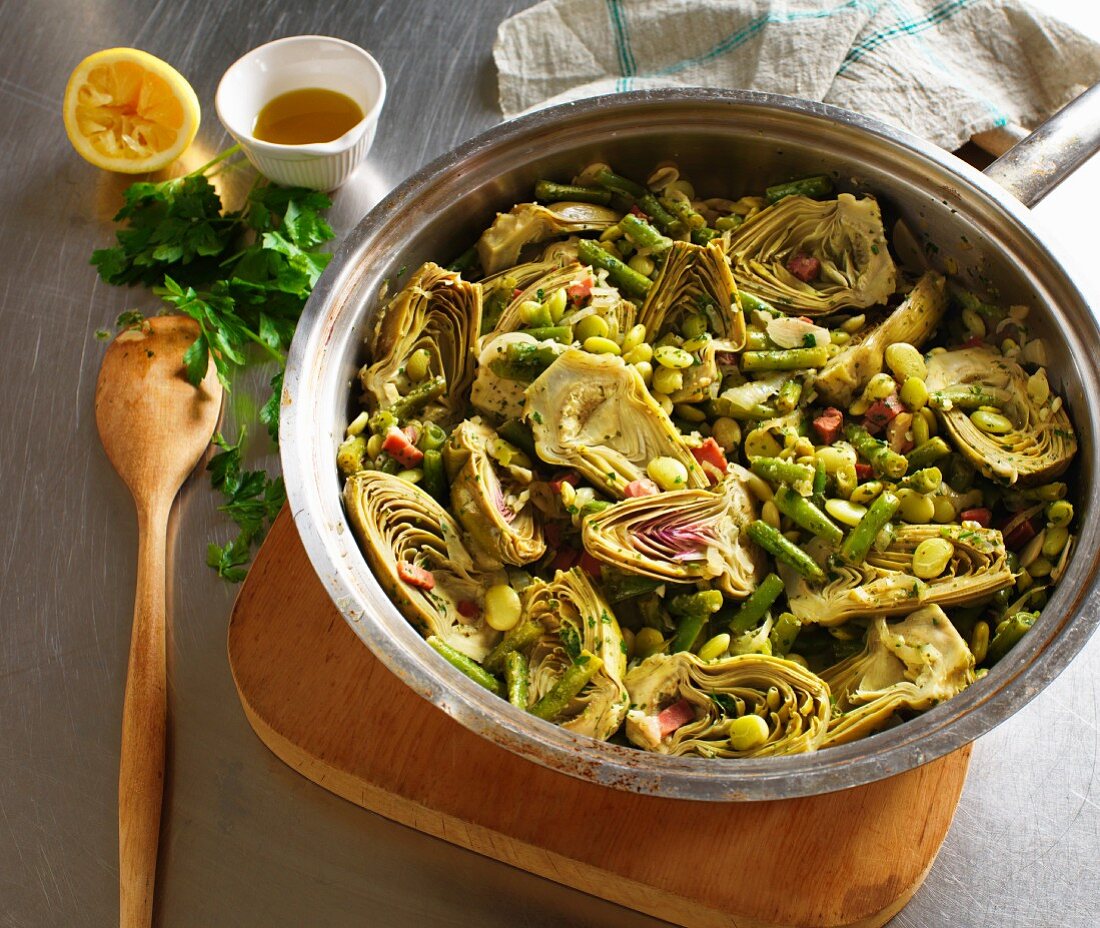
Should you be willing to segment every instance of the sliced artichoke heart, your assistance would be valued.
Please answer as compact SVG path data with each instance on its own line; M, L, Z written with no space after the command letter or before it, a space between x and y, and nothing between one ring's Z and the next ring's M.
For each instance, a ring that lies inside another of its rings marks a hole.
M785 583L789 608L802 622L835 627L857 617L906 614L923 605L959 606L978 601L1015 582L1001 532L995 529L949 525L913 525L900 525L889 546L882 551L872 548L863 563L852 566L830 558L828 546L818 538L805 545L806 552L826 568L827 581L824 586L816 587L784 563L779 561L779 572ZM943 538L952 543L954 551L943 573L937 578L922 580L912 574L913 554L919 544L928 538Z
M610 606L582 569L574 568L566 572L558 571L552 581L537 580L525 589L523 595L524 621L535 621L542 625L545 633L525 652L529 665L529 697L531 705L549 692L580 653L587 650L602 660L602 667L579 694L571 700L559 723L561 727L605 741L619 728L627 710L627 693L623 681L626 671L626 653L619 624Z
M863 308L885 303L896 286L896 268L888 250L879 207L873 196L858 198L844 192L834 200L816 200L803 196L789 196L751 217L731 235L727 248L737 286L791 314L824 315L844 307ZM803 255L820 261L820 274L811 282L804 281L787 269L788 262Z
M625 679L632 707L624 726L628 738L636 745L650 751L678 756L731 757L775 756L814 751L824 742L831 716L829 689L821 679L800 665L781 658L762 655L740 655L707 662L687 651L669 655L656 653L629 671ZM768 727L767 740L754 748L738 750L730 741L731 721L752 713L762 718Z
M737 288L722 246L716 241L703 246L678 241L670 248L660 273L647 295L639 314L639 321L645 325L649 337L655 340L675 328L689 315L702 315L706 319L708 331L727 345L725 350L738 351L745 346L746 328Z
M482 293L480 285L466 282L458 275L429 262L416 271L408 283L384 308L367 343L371 362L360 370L360 380L369 401L378 409L389 406L414 387L404 373L407 361L417 351L426 350L428 354L427 378L443 377L445 389L418 417L443 422L454 421L460 417L474 373L474 345L481 327Z
M380 471L362 471L346 479L344 497L349 520L374 571L389 598L422 635L434 635L475 660L482 660L501 636L484 621L483 594L491 585L508 581L505 573L479 564L465 544L458 524L433 498L413 484ZM429 570L435 585L429 590L413 585L401 577L398 566L402 561ZM464 611L477 616L472 619L459 610L459 603L474 604L477 608Z
M903 302L879 323L854 337L846 347L827 362L814 381L814 389L825 402L846 408L873 377L884 369L884 352L892 343L905 342L920 348L935 331L947 307L946 279L938 272L928 271L919 279Z
M957 406L938 409L938 415L958 450L986 476L1003 483L1027 486L1049 481L1067 469L1078 445L1074 430L1060 398L1051 392L1038 404L1028 392L1028 375L1019 364L988 347L972 347L937 354L928 358L926 385L932 394L951 388L965 387L979 393L988 393L1002 404L1000 412L1012 422L1012 430L1004 434L989 434L978 427L970 417L970 412Z
M542 530L526 485L530 483L530 472L500 466L490 452L498 437L494 430L477 418L463 422L454 429L445 447L444 457L451 482L451 508L469 536L494 558L506 564L522 565L540 558L546 551Z
M599 355L569 348L527 388L525 414L532 430L539 458L548 463L577 470L608 495L622 499L627 485L646 476L646 466L655 457L672 457L688 470L688 487L703 488L709 481L670 419L651 396L636 368L611 355Z
M724 480L713 490L696 489L678 490L625 500L585 519L581 538L587 552L599 560L627 572L672 582L713 581L727 596L740 599L749 596L766 570L764 555L742 530L756 518L755 506L744 482L746 471L734 464Z
M526 245L543 241L551 237L589 230L603 231L619 220L620 214L614 210L599 205L573 202L562 202L545 206L533 203L518 204L506 213L498 213L493 223L480 237L476 246L482 268L486 274L492 274L518 263L521 251Z
M881 616L874 619L868 630L863 651L822 672L821 676L830 688L838 715L834 715L823 747L842 744L867 736L889 724L899 710L922 711L959 693L974 681L975 657L939 605L929 605L911 613L903 621L891 623Z

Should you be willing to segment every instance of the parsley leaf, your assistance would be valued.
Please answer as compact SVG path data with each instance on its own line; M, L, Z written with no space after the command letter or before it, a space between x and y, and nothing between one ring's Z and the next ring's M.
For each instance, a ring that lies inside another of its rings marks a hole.
M303 188L280 187L266 182L254 184L240 210L227 212L207 173L240 150L235 145L187 176L157 183L141 182L129 186L115 220L126 225L115 232L116 245L94 251L91 261L104 281L116 285L148 283L170 308L197 321L200 335L184 354L185 375L192 384L199 384L213 362L219 380L228 391L236 371L256 359L275 360L279 366L271 380L271 393L258 413L272 440L277 441L285 358L304 305L332 256L317 249L335 235L322 213L332 205L327 195ZM219 449L208 465L213 486L226 498L220 509L237 525L239 536L224 545L209 544L206 562L228 581L238 582L245 577L253 546L261 540L286 499L282 479L242 468L241 458L244 428L234 444L219 435L213 440ZM119 329L140 326L146 319L140 312L126 312L118 318Z

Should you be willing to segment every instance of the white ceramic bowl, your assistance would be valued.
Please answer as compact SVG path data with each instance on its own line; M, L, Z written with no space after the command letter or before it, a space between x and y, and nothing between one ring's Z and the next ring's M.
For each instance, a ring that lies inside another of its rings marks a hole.
M225 72L216 91L215 106L220 120L259 172L277 183L328 191L340 186L371 149L387 90L384 75L376 60L362 48L338 38L303 34L273 41L252 50L238 60ZM330 142L302 145L286 145L257 140L252 133L256 116L265 104L283 93L302 88L321 88L345 94L357 103L365 114L362 120L341 137Z

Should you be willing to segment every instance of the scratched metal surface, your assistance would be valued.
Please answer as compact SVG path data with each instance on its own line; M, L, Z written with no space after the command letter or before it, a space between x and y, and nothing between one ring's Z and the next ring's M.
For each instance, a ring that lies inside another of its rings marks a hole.
M107 243L121 185L79 161L64 140L58 104L69 69L86 53L113 45L137 45L168 59L190 77L206 110L197 156L226 144L211 107L217 77L241 52L273 37L302 32L334 33L364 45L380 59L391 85L372 162L339 197L334 223L341 232L396 182L431 158L496 121L495 82L489 51L497 22L528 0L469 3L334 1L315 5L282 0L211 4L197 0L150 3L129 0L1 0L0 5L0 256L0 602L0 927L103 926L117 918L115 800L119 723L134 581L135 522L128 497L98 448L91 400L101 347L91 334L129 306L152 308L149 295L99 286L86 261L92 248ZM170 660L171 760L158 894L158 924L165 926L426 926L640 928L657 922L404 829L331 796L282 766L253 736L239 709L225 658L225 625L234 593L203 566L204 540L227 534L203 479L191 479L177 508ZM894 928L1083 928L1095 925L1100 906L1100 771L1100 643L1094 640L1059 680L1020 714L979 742L957 819L929 879ZM1065 228L1066 250L1086 272L1087 219L1100 208L1100 162L1096 159L1039 208ZM250 415L242 388L232 402L231 423ZM1073 15L1097 17L1066 0L1058 5Z

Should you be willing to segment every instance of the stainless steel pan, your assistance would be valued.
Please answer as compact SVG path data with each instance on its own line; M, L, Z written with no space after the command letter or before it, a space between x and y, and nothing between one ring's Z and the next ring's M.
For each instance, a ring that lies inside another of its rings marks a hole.
M1100 369L1097 358L1100 330L1085 300L1050 249L1029 207L1100 145L1100 89L1094 88L981 174L948 153L893 127L837 108L773 95L695 90L630 93L559 106L499 126L441 158L399 186L350 233L310 300L291 350L285 382L281 450L290 506L313 566L351 627L382 662L423 697L488 739L538 763L606 786L670 797L705 800L783 799L847 788L904 771L959 748L1006 719L1049 683L1080 649L1100 620L1095 591L1100 560L1100 445ZM708 195L739 195L784 178L831 171L842 189L871 191L912 232L917 255L1013 302L1028 302L1052 353L1050 371L1073 416L1082 443L1072 477L1080 537L1068 571L1034 629L989 675L954 699L897 728L843 747L798 756L732 761L666 757L594 741L521 713L458 673L431 651L387 598L371 572L343 515L334 454L347 421L363 344L383 283L429 259L448 260L470 244L498 210L527 198L536 178L563 178L597 158L637 177L661 160L672 159Z

